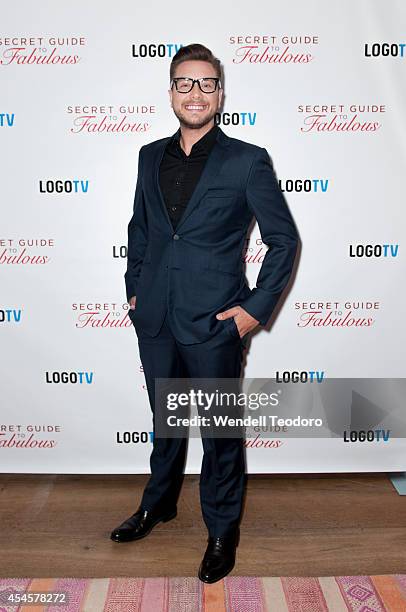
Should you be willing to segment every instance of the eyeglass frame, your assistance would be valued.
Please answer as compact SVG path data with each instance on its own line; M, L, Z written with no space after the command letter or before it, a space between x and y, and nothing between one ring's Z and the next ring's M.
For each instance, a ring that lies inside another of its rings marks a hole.
M170 87L173 88L173 84L175 84L175 88L178 93L186 94L193 90L195 82L197 82L201 92L207 94L215 93L217 89L221 89L221 79L217 77L201 77L198 79L193 79L190 77L175 77L171 79ZM191 87L188 91L182 92L177 89L177 81L182 79L189 79L192 83ZM205 92L201 87L201 81L205 80L210 79L215 81L215 89L211 92Z

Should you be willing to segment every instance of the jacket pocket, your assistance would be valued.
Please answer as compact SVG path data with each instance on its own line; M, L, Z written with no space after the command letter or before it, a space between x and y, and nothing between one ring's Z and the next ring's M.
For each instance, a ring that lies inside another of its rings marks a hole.
M222 197L220 198L226 197L237 198L240 192L236 189L228 188L215 187L207 189L203 197L204 198L215 198Z
M233 262L229 261L225 261L220 258L210 258L204 265L204 269L214 270L226 275L231 275L237 277L241 275L242 271L242 263L240 264Z

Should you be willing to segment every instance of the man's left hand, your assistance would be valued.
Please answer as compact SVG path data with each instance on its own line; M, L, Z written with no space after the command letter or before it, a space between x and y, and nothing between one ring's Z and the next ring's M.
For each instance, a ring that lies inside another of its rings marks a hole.
M231 308L216 314L217 319L224 320L233 316L241 339L246 333L252 330L258 325L259 325L259 321L253 317L245 310L241 306L237 305Z

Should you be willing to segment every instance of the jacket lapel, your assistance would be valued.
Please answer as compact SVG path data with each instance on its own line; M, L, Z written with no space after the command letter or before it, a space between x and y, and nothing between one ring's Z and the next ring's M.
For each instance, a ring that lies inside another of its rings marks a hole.
M176 232L178 231L196 207L220 170L223 163L227 148L230 142L230 138L219 128L215 142L191 197L183 214L177 226ZM160 188L159 179L159 169L164 153L165 147L170 138L168 138L163 141L156 157L154 172L154 180L156 189L159 195L160 204L171 229L173 232L173 228L167 211L165 202Z
M173 231L173 227L168 213L163 195L160 187L159 178L159 170L160 166L165 150L165 148L171 137L168 137L163 140L158 151L158 154L155 156L153 172L153 180L155 188L158 193L159 203L160 207L163 211L163 213L172 231Z

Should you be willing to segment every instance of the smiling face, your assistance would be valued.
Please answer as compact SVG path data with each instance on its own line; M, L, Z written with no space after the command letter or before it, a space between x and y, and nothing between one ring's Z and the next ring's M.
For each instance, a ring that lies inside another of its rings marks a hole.
M200 89L198 83L194 83L193 89L187 93L181 93L176 91L175 84L169 91L170 101L174 112L179 121L181 126L193 129L199 129L210 123L214 124L214 116L219 110L221 105L223 90L218 88L212 93L203 93ZM194 79L205 77L217 77L215 69L209 62L197 60L189 60L183 62L177 66L174 77L188 77Z

